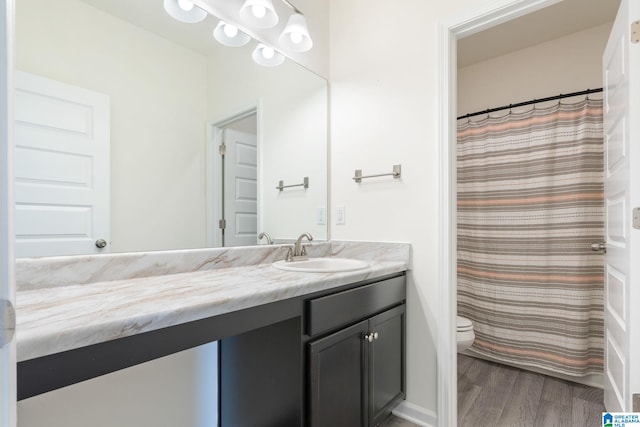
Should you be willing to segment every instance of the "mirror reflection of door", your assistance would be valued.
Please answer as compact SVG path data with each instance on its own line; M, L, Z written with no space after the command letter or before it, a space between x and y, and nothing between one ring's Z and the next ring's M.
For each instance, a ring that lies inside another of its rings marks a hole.
M16 244L15 249L17 257L26 257L104 253L109 251L109 96L31 74L17 72L15 96L15 195L16 201L15 222Z
M224 145L221 172L222 195L221 199L223 216L220 225L222 236L222 246L226 247L255 245L257 240L258 219L257 206L257 178L258 174L257 137L256 113L228 124L222 129L222 144Z

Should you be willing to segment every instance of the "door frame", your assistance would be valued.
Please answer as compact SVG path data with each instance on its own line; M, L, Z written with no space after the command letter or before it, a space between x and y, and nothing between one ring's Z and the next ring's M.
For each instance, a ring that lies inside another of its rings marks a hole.
M258 231L262 229L262 216L259 212L262 198L262 170L260 166L262 162L262 113L260 101L223 118L207 123L206 168L206 182L205 186L206 196L206 241L207 247L222 247L222 237L217 222L223 216L221 199L223 195L221 174L222 164L218 149L222 141L224 129L233 122L243 119L252 115L256 115L257 133L256 137L258 166L257 177L258 227Z
M14 247L15 243L14 230L14 160L13 145L14 123L14 26L15 4L14 0L0 0L0 36L0 175L0 231L0 300L5 299L15 305L15 285L14 266L15 262ZM12 427L17 425L16 405L17 395L16 356L16 341L14 336L11 341L0 350L0 424Z
M438 108L439 194L439 222L438 305L440 312L437 317L436 355L437 359L437 401L438 427L446 427L457 424L457 354L456 331L457 293L457 228L456 161L457 73L457 40L527 14L557 3L562 0L509 0L478 7L440 23L438 31L439 36L438 45Z

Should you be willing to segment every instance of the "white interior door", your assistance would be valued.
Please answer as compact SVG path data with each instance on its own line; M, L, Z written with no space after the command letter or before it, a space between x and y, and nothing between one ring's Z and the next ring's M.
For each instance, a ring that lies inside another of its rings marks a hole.
M38 76L20 72L16 74L15 111L16 256L21 257L101 253L108 251L109 235L109 98L105 95Z
M224 131L224 141L226 148L224 163L224 216L226 223L224 234L224 247L256 245L257 239L257 140L256 135L227 128Z
M640 230L634 228L632 217L633 208L640 205L640 43L632 41L632 22L640 19L640 0L622 0L619 11L607 44L603 58L604 86L605 90L604 119L605 145L605 172L606 244L607 248L605 278L605 406L609 412L632 412L632 394L640 392L640 311L635 304L640 303Z

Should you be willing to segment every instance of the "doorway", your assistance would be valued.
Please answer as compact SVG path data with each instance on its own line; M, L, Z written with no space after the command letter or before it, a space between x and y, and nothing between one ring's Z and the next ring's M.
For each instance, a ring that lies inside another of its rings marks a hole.
M522 31L524 27L516 23L516 19L544 9L559 2L551 0L526 0L518 2L512 2L501 8L479 11L470 19L468 15L461 18L459 22L452 21L443 27L441 35L440 102L440 155L441 172L440 251L442 255L440 263L440 297L439 304L446 312L439 316L438 358L439 362L438 377L438 422L440 426L455 425L457 420L456 329L457 274L456 249L456 153L455 146L456 124L455 117L478 110L554 94L553 92L521 99L516 97L496 105L483 105L469 111L459 111L457 107L457 76L458 62L457 51L460 39L479 34L485 30L496 27L501 24L511 25L511 34L502 34L503 39L511 39L526 38ZM578 9L577 1L565 0L562 4ZM537 25L538 33L540 28L545 23ZM585 2L579 2L583 7Z
M211 125L208 145L207 176L207 244L211 247L229 247L255 245L257 241L257 234L259 219L259 187L258 183L259 171L257 108L251 108Z

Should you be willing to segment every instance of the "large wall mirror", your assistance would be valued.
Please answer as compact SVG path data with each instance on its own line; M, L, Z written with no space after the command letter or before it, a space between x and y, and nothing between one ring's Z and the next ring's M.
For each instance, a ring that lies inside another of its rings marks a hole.
M211 36L217 20L211 16L196 25L177 22L166 14L160 0L16 0L16 252L19 257L162 250L258 244L257 234L265 231L276 241L294 239L302 232L309 232L317 239L327 239L327 82L322 78L289 60L277 67L261 67L250 58L255 42L240 48L221 47ZM222 157L219 147L223 142L226 148ZM309 187L288 185L304 184L305 177ZM276 189L281 180L286 188ZM224 217L224 232L219 228Z

